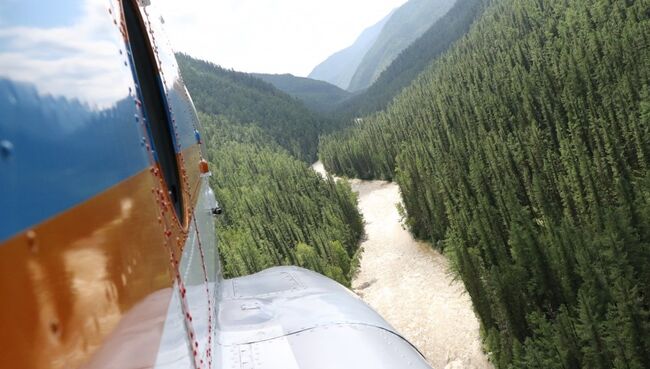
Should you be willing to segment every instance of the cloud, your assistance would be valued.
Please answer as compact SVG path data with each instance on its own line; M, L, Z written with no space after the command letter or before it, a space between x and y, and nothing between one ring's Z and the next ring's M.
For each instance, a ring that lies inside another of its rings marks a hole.
M108 107L128 94L127 87L132 82L122 68L125 57L118 52L125 47L120 32L112 22L106 2L101 0L87 1L78 22L71 25L45 28L17 25L0 29L0 77L7 77L13 80L30 83L43 95L61 96L90 104L98 108ZM47 6L39 10L46 13Z

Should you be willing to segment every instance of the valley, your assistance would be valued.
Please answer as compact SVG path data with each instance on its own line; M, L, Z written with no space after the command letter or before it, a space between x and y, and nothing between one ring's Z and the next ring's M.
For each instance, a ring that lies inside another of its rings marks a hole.
M471 302L462 284L454 279L447 259L425 242L415 240L411 234L402 227L396 204L402 201L397 184L381 181L369 181L350 179L352 190L359 195L358 207L365 220L365 237L360 244L361 252L359 270L352 280L353 291L372 307L419 349L433 368L450 369L485 369L492 368L481 348L479 332L479 323L472 309ZM315 171L326 177L325 169L320 161L311 165Z
M582 2L493 0L461 0L443 3L449 11L431 12L438 20L416 32L398 52L387 50L382 32L397 21L408 23L407 10L423 2L412 0L363 33L353 47L332 55L316 68L321 81L285 74L252 74L236 72L186 55L179 56L180 68L205 128L208 158L219 175L212 183L226 215L217 227L227 277L246 275L274 265L298 265L321 273L351 288L417 346L435 368L643 369L650 366L650 67L650 14L647 1L586 0ZM323 180L309 168L317 160L314 170L356 180L344 181ZM386 52L392 62L384 67L377 57L369 64L359 60ZM348 80L360 89L346 87Z

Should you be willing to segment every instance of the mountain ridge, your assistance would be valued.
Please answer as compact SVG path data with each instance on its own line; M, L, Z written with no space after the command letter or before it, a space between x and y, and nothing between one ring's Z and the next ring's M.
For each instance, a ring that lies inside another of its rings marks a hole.
M378 22L367 28L362 31L353 44L336 52L320 63L313 69L307 77L313 79L324 81L337 86L342 89L347 90L353 76L367 51L371 48L385 25L392 16L395 10L393 10Z
M446 14L454 4L455 0L410 0L393 12L373 44L368 50L363 57L346 89L351 92L356 92L369 87L400 53L427 31L436 21Z
M318 80L305 77L299 77L288 73L280 74L251 73L250 74L271 84L280 90L302 101L308 108L321 113L330 111L350 97L351 93L325 81Z
M464 36L473 23L481 14L485 8L482 0L460 0L455 2L451 9L397 56L395 60L381 73L375 82L364 90L343 101L337 108L338 114L344 119L350 119L356 117L369 115L386 107L394 97L398 95L401 90L406 87L423 71L457 41Z
M197 109L206 113L226 117L240 124L256 124L290 153L303 160L309 162L315 159L318 136L327 121L310 110L300 101L281 91L269 83L250 74L226 69L212 63L194 58L186 54L180 53L176 55L183 80L190 92Z

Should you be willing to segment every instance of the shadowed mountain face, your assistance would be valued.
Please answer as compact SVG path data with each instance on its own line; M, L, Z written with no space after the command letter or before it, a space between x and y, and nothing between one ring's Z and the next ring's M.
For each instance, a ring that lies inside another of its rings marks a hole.
M480 0L458 0L446 14L435 22L423 35L402 51L396 59L384 70L370 87L350 97L337 106L336 112L342 117L348 119L355 117L368 115L385 108L394 97L398 95L401 90L410 84L430 64L440 56L452 45L466 33L475 19L481 15L485 8L484 3Z
M335 53L313 69L313 71L307 76L310 78L328 82L343 89L347 89L354 74L368 50L372 47L387 21L391 18L393 11L375 25L364 30L352 45Z
M359 64L346 89L353 92L365 89L372 84L400 53L418 38L453 6L455 0L411 0L393 12L389 19L383 27L380 33Z
M327 82L301 77L297 77L290 74L253 74L254 76L272 84L278 89L302 101L308 107L316 111L323 112L327 112L332 110L336 106L351 95L349 92Z

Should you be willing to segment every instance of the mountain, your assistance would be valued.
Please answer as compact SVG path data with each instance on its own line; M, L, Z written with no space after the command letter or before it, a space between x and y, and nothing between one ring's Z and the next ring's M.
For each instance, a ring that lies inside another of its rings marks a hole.
M288 264L301 266L321 273L347 286L351 284L360 237L363 233L363 220L356 206L357 199L349 184L329 178L323 179L306 164L314 161L319 134L333 127L306 108L301 102L264 81L249 74L227 70L208 62L196 59L184 54L178 54L177 58L182 77L195 103L203 130L204 153L212 171L210 183L224 211L216 221L223 272L226 277L235 277L257 272L269 267Z
M363 57L346 89L353 92L364 89L371 85L385 68L406 48L420 36L452 7L454 0L410 0L399 8L391 15L374 42Z
M256 124L277 141L278 144L297 157L308 162L315 160L319 133L327 127L327 121L313 113L301 102L276 88L272 85L249 74L225 69L206 61L195 59L185 54L176 54L182 77L193 98L196 108L202 112L226 117L230 120L242 124Z
M647 0L610 1L606 0L559 1L555 0L483 0L487 7L468 33L405 88L385 110L364 118L361 124L321 139L320 156L328 171L343 175L392 178L399 184L408 228L419 238L431 240L451 258L452 269L464 284L479 319L490 361L498 368L650 368L650 67L650 15Z
M393 11L377 23L363 31L354 43L350 46L337 52L315 67L307 77L310 78L325 81L337 86L343 89L347 89L353 76L367 51L372 47L387 21L391 18Z
M379 76L375 82L365 90L342 102L337 110L340 116L347 119L367 115L385 108L389 103L403 88L407 86L430 64L442 54L455 42L467 33L471 25L482 13L485 8L484 3L480 0L458 0L447 13L435 22L427 31L404 50L398 56Z
M342 102L351 96L351 93L329 83L323 81L301 77L297 77L290 74L254 74L252 75L272 84L278 89L302 101L308 107L319 112L327 112L332 110Z

